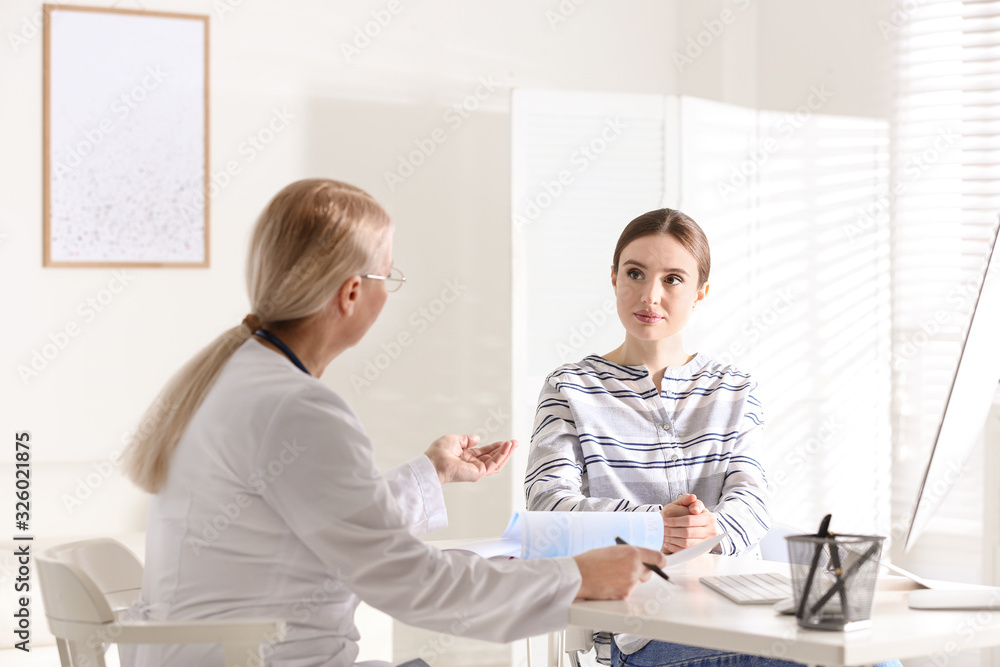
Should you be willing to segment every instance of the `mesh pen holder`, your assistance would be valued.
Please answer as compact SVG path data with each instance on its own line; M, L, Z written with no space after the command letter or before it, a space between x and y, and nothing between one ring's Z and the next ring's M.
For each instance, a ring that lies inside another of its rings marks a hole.
M870 627L872 606L878 573L883 537L876 536L835 534L822 537L815 535L795 535L786 537L788 548L796 613L799 627L840 631Z

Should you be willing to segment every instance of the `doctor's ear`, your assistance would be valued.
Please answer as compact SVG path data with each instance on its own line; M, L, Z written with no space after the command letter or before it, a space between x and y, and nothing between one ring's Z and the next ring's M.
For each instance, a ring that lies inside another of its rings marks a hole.
M341 286L334 298L339 312L344 315L350 315L357 304L360 297L361 279L359 275L355 275L348 278Z

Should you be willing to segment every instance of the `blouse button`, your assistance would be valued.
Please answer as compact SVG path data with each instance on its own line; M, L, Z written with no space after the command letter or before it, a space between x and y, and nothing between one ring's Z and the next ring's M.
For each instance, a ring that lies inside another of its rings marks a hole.
M675 462L679 460L679 456L677 454L673 454L670 458L671 462Z
M663 430L668 431L670 430L670 425L667 423L663 423L662 426Z

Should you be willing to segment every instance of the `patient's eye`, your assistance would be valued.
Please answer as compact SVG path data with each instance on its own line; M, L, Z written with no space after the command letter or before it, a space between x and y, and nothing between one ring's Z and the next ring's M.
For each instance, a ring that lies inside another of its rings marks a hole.
M627 275L630 279L639 280L643 278L643 274L637 269L633 268L628 270Z
M670 285L678 285L683 284L683 280L680 276L674 275L668 275L664 280L664 282Z

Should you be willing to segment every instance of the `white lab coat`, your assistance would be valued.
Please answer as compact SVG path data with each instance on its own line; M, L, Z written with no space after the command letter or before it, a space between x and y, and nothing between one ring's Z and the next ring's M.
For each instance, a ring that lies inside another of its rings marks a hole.
M266 647L265 654L273 667L346 666L356 661L358 633L352 618L360 599L406 623L438 631L501 642L565 627L569 608L582 579L571 558L524 561L490 561L462 552L440 552L413 536L447 525L441 488L432 464L423 454L383 475L375 468L371 443L350 406L326 385L300 371L283 356L250 339L234 354L191 422L176 450L165 487L153 497L149 513L143 599L132 612L139 618L164 619L279 617L289 622L286 640ZM133 657L137 667L221 665L221 646L196 644L185 646L142 646Z

